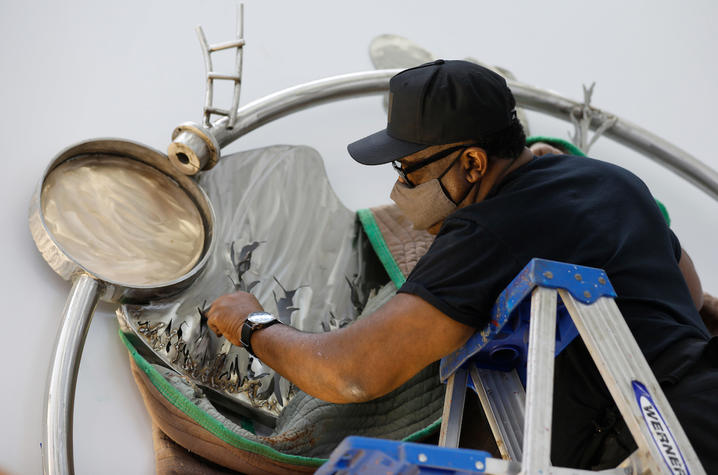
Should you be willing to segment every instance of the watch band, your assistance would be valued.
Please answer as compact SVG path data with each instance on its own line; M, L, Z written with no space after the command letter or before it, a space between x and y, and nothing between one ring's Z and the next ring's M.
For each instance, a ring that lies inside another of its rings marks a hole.
M240 341L242 345L251 355L256 357L251 345L251 338L254 332L268 327L281 322L273 315L267 312L254 312L249 314L242 327L240 337ZM255 321L259 319L263 321Z

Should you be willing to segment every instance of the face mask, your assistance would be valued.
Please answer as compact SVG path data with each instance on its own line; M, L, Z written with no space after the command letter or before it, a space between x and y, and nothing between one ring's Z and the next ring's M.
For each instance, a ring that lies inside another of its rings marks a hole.
M404 214L412 223L414 228L418 230L425 230L444 219L457 209L457 205L448 195L443 188L440 181L462 156L463 150L450 165L443 171L439 177L419 185L412 187L398 181L394 185L390 197ZM463 201L471 190L471 187L462 200Z
M411 221L416 230L426 230L434 224L444 219L458 207L447 195L440 184L439 179L436 178L412 188L403 183L396 182L390 195L391 199L395 202L404 215Z

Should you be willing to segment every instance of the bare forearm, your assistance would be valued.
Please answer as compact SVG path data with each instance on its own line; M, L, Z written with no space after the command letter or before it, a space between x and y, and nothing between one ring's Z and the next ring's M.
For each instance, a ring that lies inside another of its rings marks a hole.
M285 325L276 325L265 330L255 333L252 338L252 346L258 358L264 363L292 382L303 391L313 396L330 402L339 403L359 402L371 399L371 396L361 389L365 384L361 381L362 375L353 370L355 363L350 357L354 352L352 348L344 348L344 351L337 351L337 346L341 346L342 335L322 333L317 334L301 332Z
M255 331L251 337L252 349L262 361L309 394L333 402L356 402L376 397L393 388L392 371L386 372L390 377L377 376L364 365L362 355L369 354L376 358L382 359L380 348L369 348L378 338L363 338L356 324L330 333L313 334L301 332L285 325L274 325ZM241 291L222 296L214 301L207 313L208 325L216 334L226 337L233 345L241 345L241 329L250 313L262 311L262 307L253 295Z
M284 325L274 325L255 331L251 337L251 347L260 360L309 394L327 401L339 403L360 402L380 397L401 385L426 366L461 346L473 332L473 328L454 321L420 298L400 293L371 315L336 331L316 334L301 332ZM207 312L209 326L216 334L224 336L235 345L240 345L241 328L250 313L263 310L254 296L243 291L218 297Z

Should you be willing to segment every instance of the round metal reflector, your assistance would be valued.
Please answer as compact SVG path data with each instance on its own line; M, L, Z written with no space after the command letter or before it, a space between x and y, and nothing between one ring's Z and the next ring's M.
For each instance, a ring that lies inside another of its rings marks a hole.
M165 155L140 144L122 140L102 139L83 142L61 152L48 167L33 197L30 210L30 228L36 245L49 265L64 279L72 279L73 286L65 307L48 379L44 422L43 461L45 473L73 473L72 418L76 378L84 342L95 307L99 299L114 302L141 302L174 294L187 287L206 264L213 235L214 215L207 196L192 179L176 171Z

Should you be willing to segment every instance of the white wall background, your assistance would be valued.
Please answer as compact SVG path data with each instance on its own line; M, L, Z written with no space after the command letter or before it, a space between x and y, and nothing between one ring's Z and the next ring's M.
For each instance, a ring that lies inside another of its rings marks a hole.
M235 29L234 4L228 1L173 0L106 2L83 0L25 2L4 0L0 5L0 128L3 165L2 208L4 272L0 278L3 307L0 360L5 369L0 394L0 468L15 474L39 473L43 389L60 313L71 285L52 273L35 248L26 225L29 199L48 162L63 148L83 139L104 136L126 137L165 151L175 124L199 119L203 96L203 65L193 28L202 23L211 42L230 40ZM612 0L592 3L581 1L412 1L367 0L359 2L246 0L245 65L242 104L289 86L332 75L371 69L367 45L376 34L393 33L407 36L444 58L473 57L511 69L521 80L580 100L582 83L597 82L593 104L638 124L676 144L718 170L718 158L714 152L714 121L718 105L715 19L718 15L718 4L709 0L685 2ZM112 306L102 304L91 326L80 370L75 416L76 473L153 473L153 457L149 421L130 374L125 350L118 340ZM384 202L395 176L388 167L364 168L350 160L344 148L349 141L384 127L385 119L378 96L336 103L299 113L259 129L229 147L233 151L280 143L312 145L325 156L328 174L340 197L353 209ZM718 204L690 185L647 160L608 143L599 143L591 155L618 163L638 173L669 208L677 234L694 259L705 288L718 294L717 248ZM533 132L566 136L569 124L530 115Z

